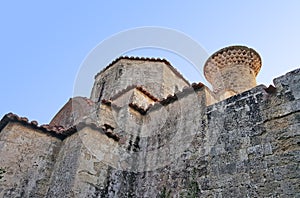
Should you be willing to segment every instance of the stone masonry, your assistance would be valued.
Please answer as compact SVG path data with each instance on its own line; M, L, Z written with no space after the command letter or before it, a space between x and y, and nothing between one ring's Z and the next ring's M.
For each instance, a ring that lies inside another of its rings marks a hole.
M201 83L188 83L168 61L160 59L121 57L117 59L96 75L90 98L76 97L69 100L48 125L42 125L11 113L5 115L0 122L0 167L2 171L0 179L0 197L115 197L266 197L300 197L300 191L300 85L300 68L274 79L274 86L256 85L255 78L259 71L262 63L259 54L252 49L242 46L232 46L220 50L209 58L204 67L204 74L213 87L212 91Z

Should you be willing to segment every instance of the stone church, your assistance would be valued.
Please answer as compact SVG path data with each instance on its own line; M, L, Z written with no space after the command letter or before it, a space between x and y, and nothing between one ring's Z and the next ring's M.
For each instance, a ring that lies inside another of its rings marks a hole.
M51 197L55 198L78 197L205 197L300 197L300 75L300 68L274 79L272 86L256 85L256 77L262 64L259 54L253 49L243 46L231 46L222 49L211 55L204 65L204 75L212 86L212 90L201 83L190 84L168 61L163 59L128 57L119 57L96 75L90 98L76 97L70 99L46 126L11 113L5 114L0 123L0 197L14 198L19 197Z

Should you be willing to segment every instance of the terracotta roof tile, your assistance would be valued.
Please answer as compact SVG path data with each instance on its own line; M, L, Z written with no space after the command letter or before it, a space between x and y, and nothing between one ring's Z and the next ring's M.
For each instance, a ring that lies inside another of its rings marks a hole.
M35 129L36 129L40 130L52 136L56 137L60 139L64 139L65 137L65 136L64 132L68 130L71 131L71 129L65 129L61 126L57 126L43 125L38 126L38 122L37 121L33 121L29 122L28 119L28 118L23 117L19 117L18 115L11 113L9 113L5 115L0 122L0 131L10 122L18 122L26 126L29 126Z
M142 115L146 115L147 111L148 111L149 107L147 109L143 109L143 108L134 103L130 103L128 106L130 107L141 114Z
M95 130L97 130L108 136L110 138L114 139L115 141L119 141L119 136L115 134L111 131L104 130L100 127L96 126L96 124L92 123L81 122L76 125L66 129L62 126L53 126L46 124L45 124L38 126L38 125L37 121L33 121L29 122L27 117L20 117L17 115L12 113L8 113L1 119L0 124L0 133L4 127L10 122L16 122L20 123L25 126L29 126L33 128L41 131L47 134L57 138L63 140L67 137L75 133L85 127L89 127Z
M181 98L186 95L192 93L192 92L201 90L204 86L204 84L200 83L193 83L192 86L188 87L184 87L182 91L177 92L173 95L169 95L168 97L161 100L157 102L152 106L149 106L147 111L152 111L172 103L176 101L180 98Z
M136 89L140 91L151 99L155 102L157 102L159 99L155 97L152 95L150 95L152 94L148 92L145 88L141 86L137 86Z

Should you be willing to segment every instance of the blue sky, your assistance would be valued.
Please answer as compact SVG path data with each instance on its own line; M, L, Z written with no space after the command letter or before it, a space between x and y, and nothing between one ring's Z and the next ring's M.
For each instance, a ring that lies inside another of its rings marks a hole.
M108 2L92 1L13 1L1 1L0 6L0 44L1 72L0 82L2 87L1 96L0 117L9 112L37 120L41 123L48 123L57 112L73 94L73 86L81 64L92 49L104 40L121 31L142 26L155 26L169 28L182 32L196 41L210 54L226 46L239 44L254 48L262 57L263 65L257 79L258 83L268 85L272 83L272 79L298 67L300 63L300 1L205 1L150 1L112 1ZM204 81L201 76L197 79L189 78L190 71L185 69L190 67L186 61L167 52L162 52L158 50L138 50L127 53L131 55L158 56L169 58L172 64L191 81Z

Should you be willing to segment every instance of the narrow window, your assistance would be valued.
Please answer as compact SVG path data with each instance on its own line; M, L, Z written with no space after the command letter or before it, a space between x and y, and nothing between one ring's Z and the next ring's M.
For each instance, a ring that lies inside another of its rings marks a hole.
M123 65L120 65L116 72L115 76L115 80L116 80L121 77L121 76L123 73Z
M102 82L101 88L98 99L98 102L100 102L103 95L105 83L106 82Z

